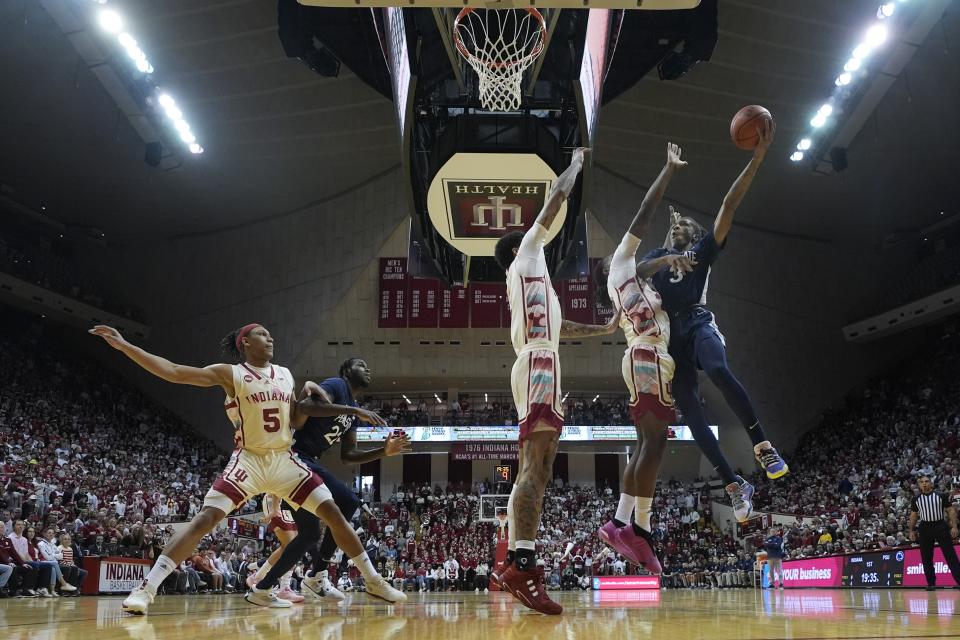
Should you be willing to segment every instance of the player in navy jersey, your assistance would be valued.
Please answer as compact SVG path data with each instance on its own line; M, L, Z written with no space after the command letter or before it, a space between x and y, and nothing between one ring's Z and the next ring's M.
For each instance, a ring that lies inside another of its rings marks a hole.
M354 491L319 464L319 460L327 450L340 443L340 460L348 464L355 465L410 451L410 441L404 434L390 433L383 447L366 451L357 449L356 429L358 421L355 416L345 414L333 417L306 418L294 437L293 449L303 463L323 479L337 506L349 522L361 503ZM297 535L285 548L276 565L270 568L256 588L261 589L271 588L310 550L320 541L319 550L313 550L313 575L304 578L302 592L307 595L342 600L345 596L328 580L327 565L338 547L328 527L321 542L319 519L308 510L295 510L292 516L297 525ZM362 358L350 358L341 365L338 377L329 378L318 384L307 382L300 394L301 399L311 396L315 401L350 407L358 407L354 393L369 386L372 372Z
M705 306L710 271L725 244L735 212L748 190L774 137L773 125L769 121L761 133L761 139L750 162L731 187L714 222L713 231L708 231L691 218L681 216L671 207L672 222L665 247L647 254L637 268L639 277L651 277L671 321L670 354L676 362L673 384L673 395L698 444L727 485L726 489L733 502L736 518L742 522L748 520L752 510L753 486L734 473L721 451L716 438L710 430L701 405L697 370L702 369L721 392L729 406L741 421L754 446L754 455L771 479L782 477L790 470L766 437L746 390L730 370L726 360L725 341L716 324L714 316ZM668 254L685 254L697 263L692 272L675 272L660 266L652 260Z

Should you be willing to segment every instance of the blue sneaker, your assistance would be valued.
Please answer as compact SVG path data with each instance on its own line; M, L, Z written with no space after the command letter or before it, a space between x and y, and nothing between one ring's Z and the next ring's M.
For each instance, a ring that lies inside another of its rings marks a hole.
M779 455L775 449L767 443L761 443L762 446L755 454L755 458L765 470L766 474L769 479L777 479L789 473L789 467Z
M738 481L727 486L726 490L731 499L735 517L739 523L743 523L748 521L752 514L753 509L752 498L754 494L754 486L738 475L737 478Z

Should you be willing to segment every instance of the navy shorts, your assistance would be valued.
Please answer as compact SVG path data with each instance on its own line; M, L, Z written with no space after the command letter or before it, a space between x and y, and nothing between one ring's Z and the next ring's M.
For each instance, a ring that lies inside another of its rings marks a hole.
M716 325L714 314L702 306L695 306L675 314L671 314L671 336L669 348L669 352L678 367L692 367L696 369L703 369L703 364L699 361L697 356L701 343L706 340L717 340L721 346L725 348L725 339Z
M360 499L352 489L329 471L310 457L298 452L299 460L319 476L332 495L335 503L349 522L361 503Z

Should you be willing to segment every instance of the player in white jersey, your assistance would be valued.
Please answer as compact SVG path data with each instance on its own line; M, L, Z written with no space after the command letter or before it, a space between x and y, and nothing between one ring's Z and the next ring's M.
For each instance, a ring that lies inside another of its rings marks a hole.
M294 379L288 369L271 364L274 338L261 324L249 324L225 337L223 345L228 354L244 361L240 364L215 364L200 368L176 364L130 344L113 328L99 325L90 330L150 373L170 382L202 387L220 387L225 391L228 416L234 419L236 447L222 476L215 481L206 496L202 510L171 539L142 584L124 600L123 607L126 612L144 614L154 598L156 589L173 570L227 514L252 497L267 493L278 495L290 503L315 512L330 528L339 547L349 554L364 576L368 593L391 602L406 600L406 596L386 583L375 570L354 530L343 516L320 477L304 465L291 450L292 430L297 415L318 416L355 415L364 422L385 427L386 423L378 414L358 408L325 403L311 396L299 401L294 398ZM290 602L278 599L272 592L255 590L245 596L253 604L277 608L290 607Z
M675 171L687 164L681 160L681 148L668 143L666 164L647 192L640 207L614 253L599 263L594 271L595 291L600 302L622 312L620 324L628 344L623 356L621 367L624 380L630 393L630 414L637 431L637 445L623 472L621 494L615 517L601 527L598 533L602 540L635 564L644 565L652 574L661 574L662 568L655 553L651 533L650 514L658 473L668 438L668 428L675 416L671 386L675 366L669 353L670 319L662 307L660 296L648 280L637 275L636 256L642 238L647 234L654 214ZM689 273L695 263L683 254L659 257L657 264L650 266L655 272L664 267ZM630 515L636 509L633 523Z
M544 246L548 232L562 205L573 189L583 164L586 149L576 149L570 165L557 180L536 220L526 233L512 232L498 240L495 255L499 264L506 272L508 299L511 312L511 340L517 356L511 375L513 394L519 417L520 435L520 451L517 479L508 502L508 528L509 550L506 563L493 571L492 578L529 608L547 614L560 614L563 608L547 596L542 567L537 567L534 550L546 484L552 477L552 468L563 424L560 384L559 341L561 337L604 335L616 330L616 317L607 326L585 325L562 320L560 305L547 269Z

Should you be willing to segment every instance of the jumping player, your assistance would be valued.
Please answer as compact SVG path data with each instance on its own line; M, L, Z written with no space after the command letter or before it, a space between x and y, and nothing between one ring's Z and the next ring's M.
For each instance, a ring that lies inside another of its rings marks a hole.
M616 328L617 316L606 326L584 325L562 320L560 305L549 275L543 248L548 232L563 202L573 190L587 149L574 150L571 165L559 176L535 222L526 233L511 232L499 239L495 251L497 262L506 271L508 298L511 314L511 340L517 356L511 375L513 395L520 421L518 476L508 501L509 547L507 562L492 573L495 581L509 591L525 606L545 614L561 614L563 608L547 596L543 568L536 565L535 545L546 484L552 477L552 468L563 423L558 350L560 337L611 334Z
M331 494L320 477L305 466L290 449L293 433L291 422L297 415L320 416L352 414L369 423L384 426L386 422L375 413L354 407L318 404L314 399L294 400L294 379L288 369L271 364L274 348L273 337L261 324L249 324L225 337L222 344L226 352L242 362L238 364L215 364L200 368L176 364L130 344L114 328L99 325L90 330L150 373L169 382L202 387L221 387L227 395L225 407L238 409L238 445L221 477L217 479L205 497L202 510L169 541L143 583L123 601L124 611L143 615L155 597L156 589L190 552L226 515L253 496L270 493L282 496L292 504L315 512L333 532L337 542L354 561L367 580L367 592L392 602L406 597L384 581L375 570L358 537L335 504ZM291 603L277 598L272 592L255 590L245 597L254 603L277 608L291 607Z
M711 266L719 256L733 222L734 214L748 190L774 138L773 124L767 121L751 161L732 185L715 220L712 232L708 232L692 218L679 216L671 206L672 223L668 237L669 246L650 252L636 269L639 277L651 277L671 321L670 353L676 364L673 386L676 401L701 449L727 484L726 490L733 503L736 519L741 522L748 520L752 511L753 486L735 474L720 450L717 439L710 430L701 406L697 370L704 370L741 422L754 445L754 455L771 479L780 478L790 470L766 437L746 390L730 370L726 358L724 338L717 328L714 315L705 305ZM693 271L676 273L652 262L665 255L686 255L697 261Z
M661 305L661 299L648 280L638 278L636 270L636 253L651 224L653 216L675 171L688 163L681 161L681 150L677 145L667 144L667 163L647 192L636 214L613 255L600 262L594 270L595 291L600 302L622 312L620 323L628 344L623 356L621 367L624 380L630 393L630 414L637 432L637 445L624 470L622 480L623 487L615 517L600 528L598 534L602 540L633 563L642 565L653 574L659 575L663 569L654 551L654 543L651 533L651 508L659 469L666 446L668 428L675 417L671 387L675 364L669 354L670 322ZM683 255L668 254L655 259L655 266L677 272L691 272L696 262ZM635 508L634 521L631 525L631 514Z
M391 432L382 447L370 450L357 449L356 430L358 420L352 412L334 416L299 418L302 425L294 436L293 450L302 462L323 480L341 513L349 521L360 506L360 501L355 492L338 479L318 462L322 455L339 442L341 460L352 466L387 457L410 452L410 443L406 435ZM310 597L323 597L343 601L344 595L329 580L327 567L337 548L337 543L330 528L325 531L321 542L320 521L314 513L306 509L297 509L292 512L298 534L285 548L274 566L270 567L257 585L259 590L269 590L311 549L320 541L319 550L314 552L313 575L304 578L302 593ZM354 394L370 385L372 373L363 358L348 358L340 367L337 377L328 378L318 385L312 382L306 382L300 396L302 400L310 396L319 405L357 407Z

